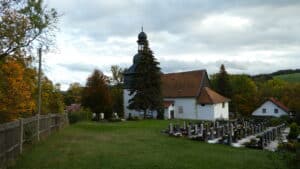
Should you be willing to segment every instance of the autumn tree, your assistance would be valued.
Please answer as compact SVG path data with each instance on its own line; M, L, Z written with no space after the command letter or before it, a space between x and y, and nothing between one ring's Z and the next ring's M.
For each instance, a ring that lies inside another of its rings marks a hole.
M0 83L0 122L10 121L16 119L20 117L25 117L30 115L34 112L35 106L35 102L33 97L34 85L28 81L25 76L26 72L26 69L23 64L19 61L11 58L6 60L4 63L0 63L0 78L1 76Z
M232 100L230 104L230 108L232 112L237 112L243 116L250 116L251 114L259 104L260 99L257 91L257 87L253 80L246 75L231 75L230 78L231 83L232 87Z
M60 87L59 84L55 84L55 86L52 81L45 76L43 76L42 79L42 91L41 95L42 101L41 113L43 114L58 113L63 113L64 107L63 97L60 91ZM37 87L36 89L36 97L37 95Z
M109 81L107 77L99 70L96 69L92 74L87 80L86 85L83 90L82 101L82 105L87 108L88 108L92 111L97 114L97 119L99 119L99 114L103 112L105 114L105 118L110 118L112 114L111 109L112 100L111 97L108 85Z
M9 55L13 56L18 51L29 51L34 48L35 44L39 44L47 47L47 46L51 45L54 36L53 31L56 27L56 24L58 20L58 14L55 9L49 9L43 5L43 0L2 0L0 3L0 60L2 60Z
M81 103L81 99L83 87L78 83L77 82L70 84L70 85L67 91L65 92L64 97L64 101L66 105L70 105L76 103L78 104Z

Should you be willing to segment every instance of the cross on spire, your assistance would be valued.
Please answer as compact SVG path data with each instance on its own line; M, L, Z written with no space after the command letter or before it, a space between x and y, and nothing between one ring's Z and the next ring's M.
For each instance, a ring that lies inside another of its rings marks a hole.
M142 24L141 30L143 33L143 26Z

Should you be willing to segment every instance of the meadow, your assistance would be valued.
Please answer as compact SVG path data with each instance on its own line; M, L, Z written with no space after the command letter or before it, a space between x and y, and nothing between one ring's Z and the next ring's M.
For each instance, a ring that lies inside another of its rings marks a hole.
M25 152L19 157L14 166L10 167L12 169L76 169L101 169L136 169L140 168L171 169L264 169L285 168L285 163L279 159L278 154L266 151L243 148L234 148L226 145L212 144L180 138L171 137L161 132L161 130L166 129L170 121L164 120L145 120L141 121L134 121L107 123L91 122L82 122L69 126L58 132L54 133L46 139L31 146L26 148Z

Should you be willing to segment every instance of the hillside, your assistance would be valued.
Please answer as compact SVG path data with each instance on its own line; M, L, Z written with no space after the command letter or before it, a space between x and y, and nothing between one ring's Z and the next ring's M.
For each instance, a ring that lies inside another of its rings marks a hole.
M272 77L275 79L281 79L288 82L294 83L298 82L299 84L300 80L300 73L293 73L291 74L278 75Z
M273 79L281 79L288 82L294 82L292 83L300 82L300 69L288 69L286 70L281 70L268 74L262 74L251 76L251 78L255 81L265 81Z

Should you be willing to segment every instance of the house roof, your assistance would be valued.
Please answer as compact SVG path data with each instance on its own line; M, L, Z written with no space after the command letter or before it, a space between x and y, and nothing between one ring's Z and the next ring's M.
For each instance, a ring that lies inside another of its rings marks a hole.
M267 99L269 100L267 101L270 101L279 107L283 110L287 112L289 112L289 108L287 107L279 101L276 99L272 97L271 97Z
M163 74L161 78L162 82L162 93L165 98L169 98L188 97L197 97L199 93L201 86L203 76L205 76L206 70L194 70L196 71L183 72L175 73Z
M199 102L197 103L204 104L212 104L226 102L230 101L231 100L217 93L211 89L207 87L203 87L197 100Z

